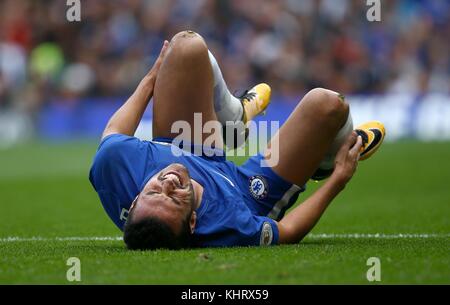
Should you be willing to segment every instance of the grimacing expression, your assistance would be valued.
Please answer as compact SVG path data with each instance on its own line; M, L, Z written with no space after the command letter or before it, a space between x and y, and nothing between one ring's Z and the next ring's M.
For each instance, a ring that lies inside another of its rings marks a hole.
M180 232L182 221L189 218L194 210L195 200L195 196L192 182L187 169L183 164L173 163L154 175L146 184L132 206L134 218L142 219L151 216L155 216L166 221L169 226L176 232Z

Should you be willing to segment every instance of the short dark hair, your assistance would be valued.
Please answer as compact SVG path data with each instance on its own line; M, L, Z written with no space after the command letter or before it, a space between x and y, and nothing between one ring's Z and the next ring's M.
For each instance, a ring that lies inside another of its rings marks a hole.
M134 221L132 212L131 210L124 228L124 241L128 249L133 250L144 250L167 249L176 250L189 247L191 242L191 236L188 218L183 220L180 234L175 234L168 224L159 218L154 216L148 217L138 221Z

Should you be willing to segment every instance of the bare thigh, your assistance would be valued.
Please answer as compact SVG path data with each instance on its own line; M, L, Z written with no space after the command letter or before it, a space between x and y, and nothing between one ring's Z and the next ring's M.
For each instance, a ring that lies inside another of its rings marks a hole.
M153 137L162 137L173 138L177 137L180 133L171 131L173 123L181 121L186 121L191 127L193 133L194 131L194 113L201 114L203 123L207 121L217 121L213 103L213 74L208 54L208 50L205 42L201 36L191 31L183 31L174 36L170 43L166 56L159 71L155 85L153 101ZM221 134L219 133L215 139L216 147L222 148L222 141ZM216 135L212 133L204 133L202 136L202 141L207 137ZM191 135L188 140L193 140L195 136Z
M269 164L276 173L288 181L300 186L305 184L313 174L329 149L340 128L343 126L348 116L349 110L348 104L341 100L336 92L324 89L318 88L308 92L287 120L278 131L271 140L265 153L265 157Z

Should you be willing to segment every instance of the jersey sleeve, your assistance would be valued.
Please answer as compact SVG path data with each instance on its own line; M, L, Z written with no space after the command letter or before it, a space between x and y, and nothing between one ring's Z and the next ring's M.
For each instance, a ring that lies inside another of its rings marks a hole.
M250 239L249 245L256 245L263 246L274 245L278 244L279 236L278 226L274 220L268 217L258 216L253 216L255 224L256 231L254 236Z
M151 151L148 145L144 142L134 137L120 134L114 134L106 137L102 140L95 155L89 175L89 179L92 185L98 194L105 209L109 216L119 228L122 228L124 221L123 217L124 209L128 209L132 202L139 192L143 181L148 160L151 158Z
M278 244L279 236L278 226L274 220L268 217L253 215L249 209L245 205L234 202L227 201L223 204L211 205L215 207L210 207L210 213L206 212L201 218L198 228L200 229L199 232L193 232L198 236L199 246L215 246L219 247L230 246L265 246ZM226 208L227 205L233 206L233 208Z
M231 213L229 211L230 218L228 224L230 228L229 233L229 237L231 245L248 246L264 246L273 245L278 243L278 236L279 234L277 225L274 220L268 217L254 215L247 207L245 204L237 204L239 203L234 201L235 205Z

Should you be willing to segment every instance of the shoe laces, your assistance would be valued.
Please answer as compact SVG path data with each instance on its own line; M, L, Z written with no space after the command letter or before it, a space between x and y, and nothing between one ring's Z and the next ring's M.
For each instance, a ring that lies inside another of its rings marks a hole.
M243 93L236 95L235 96L242 101L246 101L245 100L249 102L256 97L256 92L250 92L249 90L245 90Z

